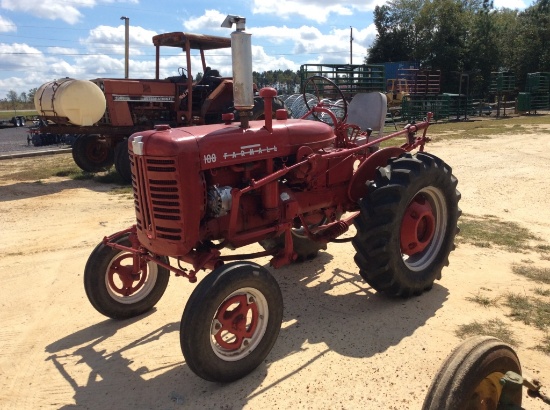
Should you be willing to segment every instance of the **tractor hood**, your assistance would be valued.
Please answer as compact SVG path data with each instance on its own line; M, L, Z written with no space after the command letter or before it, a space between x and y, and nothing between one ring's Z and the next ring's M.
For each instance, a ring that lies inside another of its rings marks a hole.
M193 151L198 152L202 169L208 169L255 161L275 157L287 157L295 154L299 147L308 146L314 151L331 145L335 137L332 128L325 123L308 120L294 119L273 121L272 131L267 130L264 126L264 121L250 121L250 128L244 129L235 123L227 125L221 124L187 127L171 129L166 126L158 126L156 130L137 133L130 138L130 146L134 154L157 157L188 155Z

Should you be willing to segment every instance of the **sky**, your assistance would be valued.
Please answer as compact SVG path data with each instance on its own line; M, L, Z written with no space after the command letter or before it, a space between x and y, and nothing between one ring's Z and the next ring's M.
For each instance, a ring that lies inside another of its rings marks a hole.
M83 80L98 78L123 78L125 63L125 22L121 17L129 17L129 78L151 79L155 74L155 50L151 38L157 34L180 31L229 37L234 29L222 28L221 24L228 14L246 17L246 31L252 35L253 70L260 72L271 70L298 70L301 64L362 63L376 36L373 20L374 6L385 4L386 0L236 0L229 1L203 0L0 0L0 99L4 99L11 90L20 94L50 81L67 77ZM177 75L178 67L185 66L185 60L176 48L166 48L162 55L160 78ZM219 70L222 76L231 76L230 49L206 52L207 65ZM526 0L494 0L495 6L522 9L529 5ZM193 54L194 72L201 71L197 51Z

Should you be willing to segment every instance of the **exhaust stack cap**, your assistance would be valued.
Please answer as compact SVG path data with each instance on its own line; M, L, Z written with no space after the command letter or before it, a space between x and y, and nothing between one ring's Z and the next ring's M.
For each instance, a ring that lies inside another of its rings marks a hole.
M239 31L244 31L245 29L246 18L234 15L227 15L225 19L221 25L221 27L227 28L231 28L233 24L236 24L236 30Z

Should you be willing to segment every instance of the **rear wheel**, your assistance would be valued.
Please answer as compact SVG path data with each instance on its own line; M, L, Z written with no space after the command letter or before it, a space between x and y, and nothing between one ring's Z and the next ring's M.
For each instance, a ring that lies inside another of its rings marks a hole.
M84 276L84 284L87 297L96 310L106 316L115 319L124 319L134 317L146 312L153 308L163 295L167 287L170 273L166 268L160 266L153 262L148 262L137 274L133 274L133 254L113 248L104 244L100 243L90 255L85 267ZM119 244L128 247L132 246L127 234L114 241ZM168 263L168 259L163 257L163 262Z
M448 256L454 248L454 239L457 232L457 221L461 211L458 206L460 195L456 189L457 181L448 165L433 155L420 152L413 156L409 153L402 154L399 158L390 159L388 166L378 168L373 182L369 182L367 196L359 201L361 212L355 223L358 232L352 243L356 250L355 260L360 269L360 274L374 289L396 296L407 296L419 294L431 288L435 279L440 279L443 267L448 265Z
M422 409L426 410L497 409L502 391L500 380L509 370L521 375L521 368L519 360L515 352L510 346L495 338L486 336L476 336L466 340L455 349L443 364L434 378L426 396ZM511 398L514 404L520 409L522 398L520 389L518 394Z
M127 183L131 183L132 177L131 170L131 166L129 157L128 146L128 141L126 138L119 142L116 146L114 152L114 164L116 170L123 180L123 181Z
M255 97L254 100L254 107L253 107L251 120L258 120L265 119L265 106L264 99L260 97ZM275 118L275 114L278 109L284 109L284 103L278 98L273 98L272 103L272 118Z
M74 142L72 148L72 153L75 163L83 170L87 172L98 172L105 171L113 165L114 159L114 151L111 146L109 138L98 135L80 135Z
M205 380L221 382L230 382L243 377L260 365L271 350L278 336L282 320L283 308L281 291L275 279L266 269L254 263L233 262L214 270L201 281L190 296L183 314L180 327L180 342L185 361L193 372Z
M303 226L302 228L296 229L292 229L293 252L296 254L296 258L295 262L301 262L315 258L318 254L320 250L326 250L327 246L326 243L318 242L309 239L305 233ZM258 243L266 250L281 249L285 248L285 235L283 234L273 238L265 239Z

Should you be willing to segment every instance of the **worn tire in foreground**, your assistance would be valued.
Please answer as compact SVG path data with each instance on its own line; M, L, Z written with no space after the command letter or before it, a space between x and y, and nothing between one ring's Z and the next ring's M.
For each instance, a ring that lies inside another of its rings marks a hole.
M398 158L391 158L387 166L378 168L374 180L369 182L367 195L359 201L361 213L354 221L358 232L352 242L356 250L355 260L360 270L360 274L375 290L396 296L404 296L417 295L431 288L435 279L440 279L443 267L448 265L448 256L454 248L454 238L458 231L457 222L461 212L458 206L460 194L456 189L457 180L452 174L451 168L440 159L430 154L419 152L415 154L405 153Z
M100 242L90 255L86 264L84 274L84 285L87 297L94 308L104 315L113 319L125 319L137 316L146 312L153 308L163 295L167 287L170 273L168 269L160 266L153 262L148 262L138 275L132 275L132 267L133 257L131 253L115 249ZM131 244L127 234L114 241L129 248ZM168 263L168 259L163 257L163 262Z
M487 336L474 336L464 341L450 354L434 377L423 405L422 410L430 410L493 409L497 408L502 387L499 381L509 370L521 375L521 368L519 360L512 347L496 338ZM520 408L522 397L520 389L519 393L512 398L514 404Z
M193 372L205 380L220 382L230 382L241 378L250 373L262 363L271 350L278 336L282 321L283 309L282 295L277 282L267 270L259 265L249 262L233 262L222 266L209 273L196 287L187 302L180 325L180 343L186 363Z

